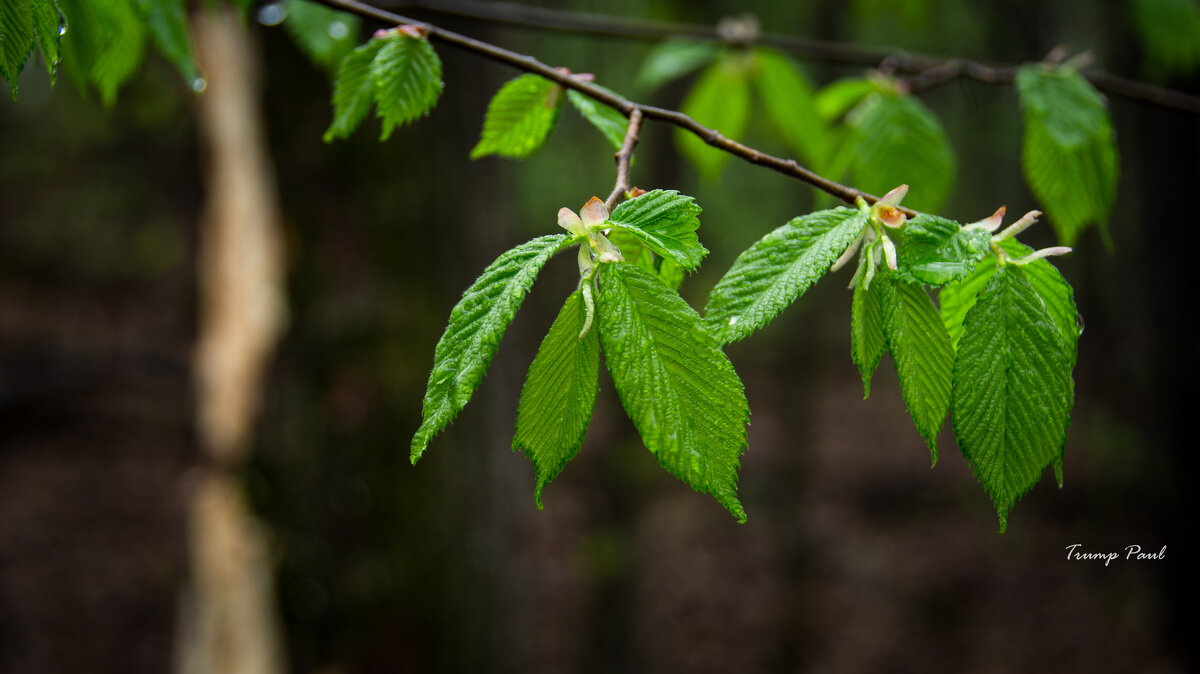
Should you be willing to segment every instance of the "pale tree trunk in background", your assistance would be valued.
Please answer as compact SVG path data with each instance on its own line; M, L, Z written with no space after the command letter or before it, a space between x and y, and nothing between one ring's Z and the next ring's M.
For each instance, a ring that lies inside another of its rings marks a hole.
M199 270L201 299L198 343L195 359L197 421L201 445L210 460L193 486L189 536L191 577L182 608L177 647L176 674L274 674L284 671L281 633L274 595L273 565L265 529L252 517L235 474L250 448L262 390L262 376L285 321L279 214L273 171L263 136L256 67L259 59L246 24L230 12L198 12L193 23L199 63L208 87L197 99L200 144L207 161L207 202L200 230Z

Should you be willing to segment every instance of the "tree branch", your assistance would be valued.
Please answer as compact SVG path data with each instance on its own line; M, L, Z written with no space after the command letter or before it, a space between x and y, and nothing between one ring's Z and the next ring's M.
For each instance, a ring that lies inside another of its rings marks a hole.
M708 144L753 164L765 167L787 176L798 179L852 205L860 197L870 203L876 202L878 197L826 178L802 166L794 160L785 159L759 151L725 137L719 131L706 127L682 112L636 103L548 65L530 56L522 55L491 44L354 0L315 0L323 5L393 25L415 25L431 38L484 56L488 58L546 78L564 87L578 91L630 117L638 110L647 118L668 122L695 135ZM915 212L908 209L900 209L912 217Z
M655 40L683 37L704 40L723 39L715 26L646 20L543 8L505 2L480 2L476 0L440 0L436 2L422 2L418 0L384 0L382 6L409 8L524 28L559 31L613 38ZM887 68L894 72L916 75L909 82L910 91L917 92L960 77L988 84L1010 84L1019 66L1010 64L992 64L936 55L903 51L885 47L853 45L770 33L761 35L757 43L813 59L847 65ZM1117 76L1098 69L1081 74L1099 89L1127 99L1200 115L1200 97Z
M617 166L617 176L614 188L606 201L606 206L610 212L615 208L617 201L621 195L631 189L629 178L630 165L634 150L639 140L639 133L643 117L642 109L636 108L630 114L625 137L622 146L614 156Z

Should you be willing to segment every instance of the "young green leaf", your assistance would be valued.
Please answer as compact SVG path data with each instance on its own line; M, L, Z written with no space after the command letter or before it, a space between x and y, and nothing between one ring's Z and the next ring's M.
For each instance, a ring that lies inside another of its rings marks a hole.
M598 322L605 359L620 399L646 445L662 466L698 491L712 495L742 523L747 517L735 494L739 458L745 447L749 411L741 382L728 359L704 327L698 314L677 294L637 266L623 262L604 265L599 271Z
M184 0L136 0L138 10L145 21L153 41L163 55L173 64L189 85L200 76L194 59Z
M1071 355L1072 366L1075 360L1076 346L1081 330L1077 309L1073 297L1073 289L1058 270L1047 259L1041 259L1022 266L1025 276L1034 287L1055 324ZM970 275L943 288L939 295L939 300L943 322L956 348L963 333L963 322L967 313L974 304L977 296L995 273L996 262L994 257L989 256L982 261ZM1012 237L999 242L1000 247L1014 260L1030 254L1034 251Z
M725 344L740 340L766 325L781 311L794 301L827 272L868 223L868 215L856 209L840 207L799 217L769 233L741 254L712 291L706 309L706 324L720 343Z
M541 344L525 379L520 398L513 449L523 448L535 467L536 479L535 501L540 510L542 489L561 472L567 462L578 453L591 419L598 390L599 342L596 329L590 329L581 336L585 323L585 307L579 290L568 297L555 321Z
M883 319L880 296L882 282L867 283L861 274L854 287L851 314L851 358L859 370L864 385L864 399L869 397L872 377L886 349L886 340L883 329Z
M411 461L416 463L433 437L447 426L470 399L484 376L502 337L541 269L551 256L560 250L567 237L561 234L539 237L507 251L493 262L464 294L452 310L447 327L435 349L434 362L423 404L423 420L411 443Z
M379 39L373 39L358 47L343 59L339 67L334 87L332 102L334 110L334 119L324 136L324 141L329 142L336 138L348 138L366 117L374 96L374 84L370 76L371 63L384 45Z
M1075 71L1065 66L1052 68L1032 64L1022 68L1017 72L1016 82L1025 121L1022 161L1025 175L1034 194L1042 204L1059 239L1065 245L1071 245L1090 224L1105 225L1113 203L1118 175L1118 159L1115 136L1107 109L1100 94Z
M650 52L636 78L636 84L640 87L648 89L656 89L668 82L683 76L711 61L719 53L716 43L681 40L667 40L655 46Z
M893 92L879 92L868 95L846 118L850 133L842 151L852 154L851 169L854 184L862 189L879 195L901 184L912 184L912 190L905 204L919 210L936 211L943 205L951 190L955 175L955 158L944 130L934 113L914 97Z
M567 97L579 113L601 133L617 151L622 147L628 124L626 117L616 110L574 90L567 90Z
M1019 267L1009 264L996 271L967 314L953 369L953 425L961 449L995 504L1003 533L1012 504L1036 484L1044 470L1060 458L1066 439L1073 394L1070 373L1071 357L1051 317L1046 311L1037 291Z
M25 0L0 0L0 76L8 81L12 98L16 101L18 90L18 77L30 55L35 41L33 12L30 3Z
M825 125L817 111L813 87L798 66L783 54L771 49L760 48L755 51L756 63L754 79L763 106L772 122L795 153L806 161L814 164L825 156Z
M381 140L387 140L394 128L406 124L427 113L436 103L443 89L441 62L427 39L415 37L403 31L396 30L376 39L381 40L383 45L371 63L370 77L375 89L376 114L382 122Z
M908 283L888 273L877 277L871 287L879 286L884 331L901 386L902 395L915 425L931 451L933 463L937 461L936 440L950 406L951 392L951 377L954 355L950 340L936 307L921 285Z
M286 17L283 26L293 41L314 63L323 68L333 69L354 49L359 38L361 22L356 15L340 12L308 0L285 0L284 6Z
M635 198L624 201L615 208L605 225L628 233L644 245L665 258L673 260L687 270L694 270L708 252L699 242L696 231L700 224L697 215L702 211L692 197L683 195L674 190L653 190Z
M472 160L494 154L511 158L522 159L531 156L543 146L556 124L562 105L562 87L537 75L525 74L507 82L494 96L489 103L480 139L470 154Z
M64 25L65 19L54 0L32 0L32 15L36 40L43 57L52 85L56 82L57 70L61 57L61 48L62 36L61 29Z
M964 228L953 220L926 214L921 214L907 222L899 234L897 243L899 268L896 274L899 279L935 286L945 285L966 275L990 252L991 235L987 230L976 228Z
M684 269L674 260L657 255L650 249L642 244L640 239L628 231L620 228L613 228L607 236L608 240L620 250L626 262L636 265L651 274L655 275L667 286L673 290L678 290L684 278Z
M92 84L96 87L105 106L114 104L118 88L135 73L145 55L146 27L129 0L110 0L102 2L91 0L57 0L72 29L62 36L62 60L68 64L68 73L82 88Z
M682 105L682 111L700 123L718 131L728 138L737 140L744 133L749 117L751 101L749 69L743 54L724 54L703 72ZM731 155L710 146L697 136L681 129L676 129L676 138L679 148L696 166L705 178L715 178Z

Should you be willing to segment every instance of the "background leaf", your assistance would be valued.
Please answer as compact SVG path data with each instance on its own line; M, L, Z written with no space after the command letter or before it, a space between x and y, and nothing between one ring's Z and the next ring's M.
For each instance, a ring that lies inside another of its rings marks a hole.
M741 382L726 356L705 329L698 314L678 295L639 267L626 263L605 264L599 273L598 322L605 359L621 401L646 445L662 466L698 491L712 495L742 523L747 517L736 495L738 462L745 445L749 411Z
M751 99L749 75L752 64L748 62L744 54L727 54L722 55L704 71L682 104L681 110L701 124L718 131L726 137L736 140L742 137L750 115ZM694 134L677 128L674 134L680 150L697 168L705 178L715 178L731 155L708 145Z
M1147 57L1146 70L1161 77L1176 74L1192 73L1200 61L1200 9L1194 0L1134 0L1132 7L1136 27Z
M190 86L200 75L194 58L185 5L185 0L136 0L138 10L145 21L151 37L158 49L176 68Z
M754 73L754 81L764 108L775 127L798 157L811 164L817 164L825 155L825 125L817 110L813 88L807 77L791 59L772 49L760 48L755 51L756 65Z
M967 314L953 370L953 423L959 446L994 502L1000 521L1000 531L1005 531L1008 514L1016 500L1036 484L1044 470L1060 458L1065 443L1073 394L1070 373L1071 356L1037 293L1020 268L1009 264L995 272Z
M840 207L796 218L766 235L741 254L712 291L707 304L705 320L709 328L721 344L738 341L770 323L775 316L799 297L826 272L867 225L867 215L855 209Z
M624 231L664 258L672 259L687 270L695 270L708 252L700 243L696 231L700 225L697 215L702 211L692 197L680 194L674 190L653 190L635 198L624 201L615 208L606 224Z
M416 463L433 437L448 425L470 399L484 376L500 341L541 269L551 256L558 252L567 237L561 234L540 237L511 249L496 259L466 291L451 312L447 327L435 349L433 369L429 378L423 405L423 420L411 443L411 460Z
M356 15L337 11L308 0L286 0L284 4L286 16L283 26L296 45L304 51L315 64L327 69L333 70L357 45L361 31L361 21Z
M133 75L141 63L145 52L146 26L128 0L57 0L67 18L69 28L62 40L62 60L68 64L67 72L82 89L93 84L99 92L102 101L107 105L114 104L118 88Z
M912 186L904 205L920 210L937 211L942 207L952 188L955 175L955 161L953 152L942 126L932 111L914 97L893 92L876 92L869 95L847 115L846 122L849 133L840 151L848 156L852 184L868 193L883 194L904 183Z
M1072 245L1080 233L1092 224L1105 225L1114 200L1119 169L1115 136L1107 109L1099 93L1076 72L1066 67L1047 68L1040 65L1022 67L1017 73L1016 82L1025 119L1022 164L1029 185L1043 207L1060 241L1065 245Z
M484 121L480 139L469 155L474 159L494 154L506 157L520 159L531 156L543 146L556 124L562 105L562 87L538 75L526 74L509 81L495 94L489 103Z
M567 462L577 454L582 444L591 419L598 391L599 345L597 331L593 326L580 338L585 322L584 300L579 290L569 296L540 346L523 384L518 410L513 449L523 448L534 466L536 475L535 500L540 510L542 489L561 472Z
M699 42L687 40L666 40L656 45L648 54L636 78L636 85L648 89L657 89L668 82L690 73L715 58L719 50L717 44L710 42Z

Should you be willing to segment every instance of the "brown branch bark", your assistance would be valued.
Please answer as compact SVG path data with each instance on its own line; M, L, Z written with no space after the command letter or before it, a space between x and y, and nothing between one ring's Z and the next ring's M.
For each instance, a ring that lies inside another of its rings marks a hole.
M549 9L506 2L480 2L476 0L440 0L433 2L386 0L379 6L416 9L535 30L550 30L623 39L658 40L683 37L704 40L719 40L723 37L715 26L635 19L598 14ZM987 63L932 54L903 51L886 47L856 45L768 33L759 36L757 43L808 58L846 65L887 68L894 72L916 75L910 91L921 91L960 77L988 84L1010 84L1019 65ZM1082 74L1098 89L1134 101L1200 114L1200 97L1130 79L1094 69Z
M639 135L643 117L642 109L636 108L630 114L626 132L621 148L614 156L617 167L617 176L614 188L606 201L606 206L610 212L614 209L620 196L632 188L629 179L630 166L633 153L639 141Z
M431 38L481 55L492 60L538 75L586 95L630 117L636 108L646 118L664 121L692 133L708 144L753 164L762 166L809 184L848 203L853 203L860 197L873 204L878 197L826 178L802 166L794 160L786 159L771 155L724 137L719 131L704 126L682 112L636 103L548 65L530 56L524 55L447 30L426 22L419 21L354 0L316 0L327 6L393 25L415 25ZM911 215L916 215L914 211L904 210Z

